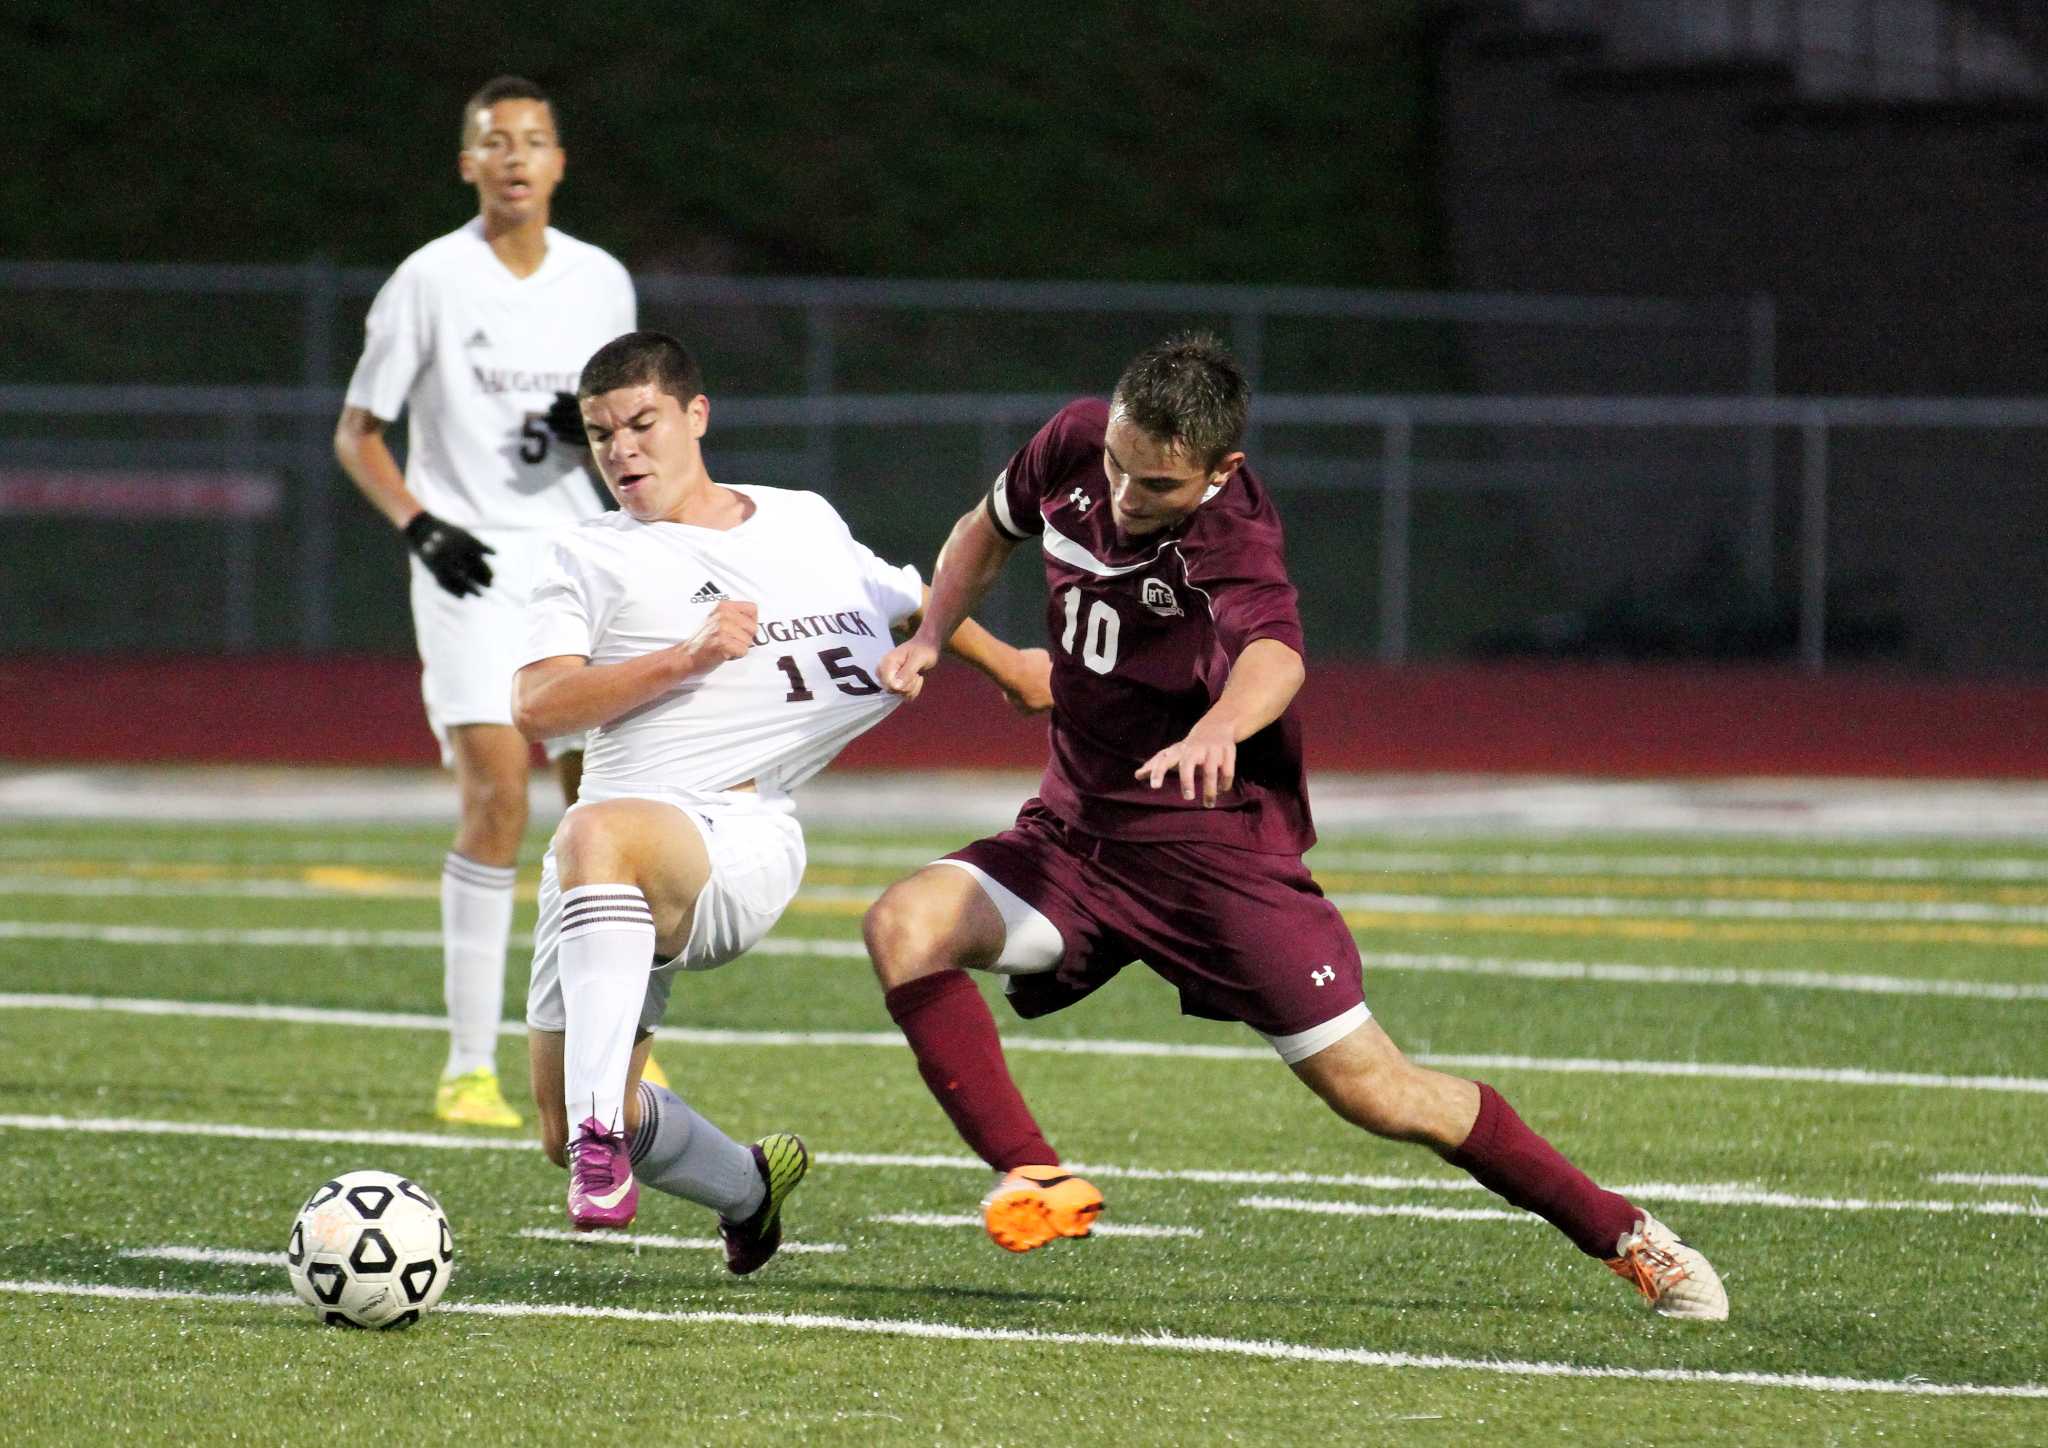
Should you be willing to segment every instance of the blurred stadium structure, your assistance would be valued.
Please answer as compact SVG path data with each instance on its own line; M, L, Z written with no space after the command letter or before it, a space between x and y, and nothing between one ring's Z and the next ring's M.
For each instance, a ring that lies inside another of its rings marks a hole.
M1553 36L1600 45L1614 64L1669 67L1742 66L1782 68L1807 97L1925 99L1996 95L2040 95L2048 81L2048 72L2030 48L2048 45L2048 13L2034 0L1523 0L1519 8L1528 21Z
M1913 577L1914 520L2030 485L2048 404L2021 400L1780 398L1771 302L1143 285L735 279L642 274L643 320L690 338L709 364L718 475L827 491L885 552L927 564L949 520L1046 414L1072 394L1104 391L1127 353L1172 327L1214 326L1242 353L1258 381L1253 462L1281 493L1313 644L1321 656L1383 661L1505 655L1793 660L1818 670L1831 656L2018 668L2048 663L1997 641L2027 637L1997 594L1915 608L1945 580ZM17 344L0 400L0 507L17 539L0 592L0 651L408 652L399 548L335 471L328 441L365 309L383 274L365 269L0 263L0 303ZM1042 600L1029 570L1011 570L987 614L1011 633L1030 633Z

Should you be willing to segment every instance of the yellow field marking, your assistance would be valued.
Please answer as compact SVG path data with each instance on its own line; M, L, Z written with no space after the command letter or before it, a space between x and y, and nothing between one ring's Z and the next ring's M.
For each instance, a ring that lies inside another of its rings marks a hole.
M1431 933L1464 932L1631 939L1738 942L1836 942L1971 945L2036 949L2048 944L2048 928L1925 924L1892 925L1757 923L1690 920L1467 915L1349 910L1340 913L1354 930L1399 930Z
M787 907L786 914L850 917L862 915L873 902L869 899L851 899L819 898L800 894ZM878 898L881 890L878 886L876 893Z
M299 879L310 887L342 893L410 898L439 898L439 879L425 880L416 875L405 875L345 866L312 866L299 871Z

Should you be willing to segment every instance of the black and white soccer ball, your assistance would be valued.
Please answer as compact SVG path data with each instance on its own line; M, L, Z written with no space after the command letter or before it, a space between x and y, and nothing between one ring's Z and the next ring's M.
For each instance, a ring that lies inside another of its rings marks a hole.
M285 1256L293 1290L327 1325L379 1329L407 1327L436 1305L445 1290L453 1261L452 1235L445 1215L435 1198L415 1182L387 1171L359 1170L328 1180L311 1194L293 1224Z

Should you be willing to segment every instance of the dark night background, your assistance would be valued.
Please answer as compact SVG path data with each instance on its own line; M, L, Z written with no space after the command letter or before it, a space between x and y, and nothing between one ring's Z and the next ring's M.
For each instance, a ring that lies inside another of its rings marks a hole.
M385 267L474 211L454 171L462 99L491 73L524 73L556 98L570 165L556 219L637 268L792 275L1287 282L1406 287L1444 284L1427 169L1421 21L1417 4L1326 1L1265 7L1197 0L1100 5L938 7L901 0L779 7L715 0L676 7L450 3L214 10L125 3L88 7L29 0L0 19L16 145L41 160L0 177L0 253L11 258L292 261L314 256Z
M2048 181L2048 24L2024 5L1923 0L2020 57L1990 81L1884 70L1886 35L1873 28L1869 55L1648 55L1659 17L1711 10L1715 0L1577 7L1620 17L1610 25L1542 19L1560 6L1391 0L944 7L879 0L826 7L416 4L213 11L121 2L89 8L31 0L0 17L7 119L19 163L0 171L0 260L390 266L473 213L454 168L461 99L492 73L528 74L555 95L570 163L555 222L611 250L641 275L1198 283L1691 298L1741 311L1760 295L1776 308L1772 389L1781 396L2035 396L2048 262L2037 233ZM1800 564L1799 435L1782 426L1769 444L1777 494L1746 559L1734 465L1685 431L1419 433L1413 655L1791 659ZM2048 549L2040 430L1872 429L1833 437L1827 588L1829 660L1964 674L2048 673L2048 638L2038 626ZM1270 335L1266 392L1728 395L1757 390L1727 338L1591 336L1575 351L1498 328L1302 326ZM298 384L302 340L288 303L0 290L0 384ZM1101 389L1138 332L1080 321L1015 323L997 343L952 329L900 340L870 317L845 324L835 384L846 391ZM208 646L204 609L166 596L141 633L82 585L98 555L73 520L15 519L0 648ZM1283 498L1316 643L1339 654L1371 652L1377 493L1326 489ZM325 648L403 651L397 555L345 486L333 480L339 625ZM879 439L843 443L837 497L886 550L929 554L935 496L860 489ZM708 330L714 391L770 392L775 370ZM290 581L260 577L259 648L295 647ZM1266 435L1267 458L1375 452L1372 435ZM0 416L16 459L64 446L65 427L19 411ZM260 524L259 556L284 558L296 523ZM1815 0L1853 29L1876 0ZM334 342L344 376L361 300ZM1514 486L1441 484L1489 468ZM981 465L970 450L938 469L947 480ZM648 320L694 332L696 318L655 309Z

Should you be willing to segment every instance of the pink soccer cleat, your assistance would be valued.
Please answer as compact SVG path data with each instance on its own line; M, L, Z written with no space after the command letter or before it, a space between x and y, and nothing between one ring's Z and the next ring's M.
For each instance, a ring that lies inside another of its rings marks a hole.
M568 1148L570 1178L567 1199L568 1218L576 1231L628 1228L636 1216L638 1191L624 1134L611 1130L591 1116L582 1122Z

